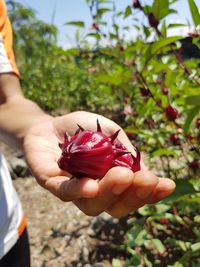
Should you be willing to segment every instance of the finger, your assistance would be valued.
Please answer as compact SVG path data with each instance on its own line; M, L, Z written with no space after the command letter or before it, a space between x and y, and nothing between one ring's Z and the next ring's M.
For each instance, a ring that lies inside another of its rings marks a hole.
M99 191L98 196L91 200L87 199L83 199L75 201L75 204L86 214L90 216L95 216L106 210L110 205L118 199L119 195L123 193L132 183L133 179L133 172L127 168L119 167L115 167L111 169L110 169L103 179L102 178L99 182Z
M148 200L149 205L150 204L155 203L170 195L175 189L176 185L174 181L170 179L166 178L161 178L160 177L159 182L153 191L151 195Z
M107 211L111 216L119 218L124 216L131 212L136 210L140 207L144 205L147 198L150 196L157 185L159 180L158 179L152 172L148 171L140 171L135 173L134 178L132 184L128 189L128 190L121 195L119 201L110 206L107 210Z
M79 198L93 198L97 196L99 190L99 186L97 182L97 181L94 180L89 178L84 178L78 179L76 178L72 179L62 176L56 176L58 177L53 177L46 180L44 187L51 192L56 196L62 200L65 201L72 201Z
M114 205L109 208L107 212L114 217L115 217L119 218L127 215L131 212L133 212L137 210L141 207L146 204L150 204L155 203L163 198L164 198L169 195L173 192L175 188L175 184L172 180L165 178L159 178L157 183L153 189L150 195L146 198L142 198L142 199L134 192L134 188L130 188L127 192L124 193L124 196L122 195L123 200L118 202Z

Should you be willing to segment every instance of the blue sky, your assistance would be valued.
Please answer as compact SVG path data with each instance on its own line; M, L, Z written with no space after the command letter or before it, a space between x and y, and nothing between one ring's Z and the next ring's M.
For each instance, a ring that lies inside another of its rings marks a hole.
M85 0L72 0L74 1L66 0L16 0L23 4L27 7L30 7L36 10L38 18L50 23L52 22L52 16L53 18L53 23L57 26L59 31L59 35L58 39L59 43L65 46L68 43L73 42L75 29L73 26L64 26L64 23L70 21L83 20L87 28L89 28L91 21L89 10ZM191 22L191 19L187 0L180 0L173 6L179 11L179 15L171 15L168 20L178 22L186 22L187 20ZM117 10L124 10L126 6L132 4L132 0L115 0ZM140 1L143 3L149 4L153 1L149 0ZM200 6L200 0L195 2ZM70 36L70 40L66 37L66 36ZM109 16L106 18L109 20Z

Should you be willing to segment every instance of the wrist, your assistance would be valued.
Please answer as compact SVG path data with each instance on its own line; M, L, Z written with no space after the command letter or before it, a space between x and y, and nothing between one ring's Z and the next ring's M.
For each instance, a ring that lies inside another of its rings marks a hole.
M4 104L0 106L0 114L1 112L0 121L1 128L0 135L1 139L10 146L15 147L22 148L25 137L30 130L32 128L36 125L52 119L52 117L44 112L37 104L32 101L27 99L22 95L15 95L15 96L7 98L7 100Z

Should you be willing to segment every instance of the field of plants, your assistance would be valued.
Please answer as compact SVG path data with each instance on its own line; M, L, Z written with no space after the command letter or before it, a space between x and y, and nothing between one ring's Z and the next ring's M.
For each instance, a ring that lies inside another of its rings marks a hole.
M22 87L26 96L35 101L48 112L55 114L61 114L76 110L86 110L101 114L112 119L124 128L129 138L146 156L147 165L162 177L170 177L175 181L177 186L175 192L170 196L156 205L149 205L139 209L134 215L122 244L118 248L126 253L127 257L122 260L117 258L111 263L115 267L130 266L165 267L200 267L200 17L198 1L188 0L188 6L192 19L192 25L174 24L168 22L167 18L172 14L178 13L173 6L178 0L131 1L125 10L116 10L115 1L99 0L86 0L91 16L91 26L87 30L84 21L66 21L66 27L76 27L76 46L69 49L60 48L57 43L58 29L54 26L38 20L34 11L23 6L15 1L7 1L9 9L9 14L14 30L14 42L17 61L21 74ZM178 28L188 25L188 36L168 36L169 30ZM126 37L134 30L137 34L131 39ZM108 14L112 19L108 26L106 18Z

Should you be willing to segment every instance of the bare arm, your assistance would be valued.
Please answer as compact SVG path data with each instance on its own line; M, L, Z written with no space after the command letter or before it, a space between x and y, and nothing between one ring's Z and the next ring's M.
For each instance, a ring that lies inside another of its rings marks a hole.
M13 74L0 74L0 139L9 145L14 146L21 147L25 136L27 131L34 125L44 121L50 120L51 116L47 115L41 110L37 104L25 98L23 95L18 77Z

